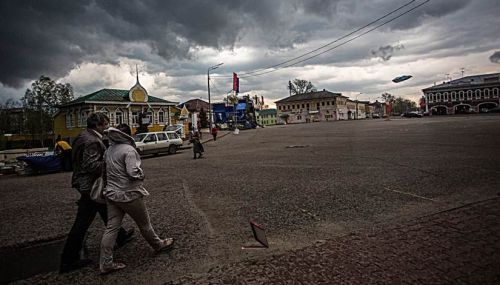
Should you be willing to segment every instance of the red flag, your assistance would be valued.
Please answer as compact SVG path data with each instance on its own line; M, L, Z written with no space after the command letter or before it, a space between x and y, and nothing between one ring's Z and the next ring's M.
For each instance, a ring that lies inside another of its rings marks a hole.
M239 93L239 79L236 73L233 72L233 91L236 91L234 92Z

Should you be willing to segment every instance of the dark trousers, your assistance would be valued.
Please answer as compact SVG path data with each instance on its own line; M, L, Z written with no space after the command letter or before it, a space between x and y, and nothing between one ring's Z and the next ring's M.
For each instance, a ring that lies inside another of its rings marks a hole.
M89 193L83 192L77 203L78 207L76 218L67 238L61 257L61 264L70 264L80 259L80 252L84 244L85 236L97 213L98 213L106 226L107 222L107 206L93 201L90 197ZM121 227L118 234L118 239L125 237L126 231Z
M66 150L61 153L61 154L62 170L65 171L72 171L72 160L71 156L72 151L70 150Z

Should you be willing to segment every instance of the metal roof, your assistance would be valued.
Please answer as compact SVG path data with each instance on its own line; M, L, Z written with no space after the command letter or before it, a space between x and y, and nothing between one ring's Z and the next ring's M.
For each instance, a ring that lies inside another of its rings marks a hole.
M277 101L274 102L277 103L283 103L299 101L316 100L326 99L330 99L338 97L346 97L339 93L335 93L324 90L323 91L319 91L306 93L299 94L287 97Z
M63 105L63 106L70 105L87 102L130 102L129 95L129 90L113 89L102 89L92 93L78 98L74 100ZM175 103L149 95L148 96L148 103L170 103L175 106Z

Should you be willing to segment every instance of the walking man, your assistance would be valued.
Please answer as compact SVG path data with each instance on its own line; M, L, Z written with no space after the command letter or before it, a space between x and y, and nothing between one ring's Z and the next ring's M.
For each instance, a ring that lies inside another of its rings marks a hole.
M108 127L109 119L104 113L91 113L87 120L87 129L80 134L74 142L72 152L73 171L72 182L72 187L77 189L81 196L77 202L78 208L76 218L67 238L61 257L60 273L64 273L82 268L91 264L91 260L80 258L80 252L84 244L85 236L97 213L98 213L106 225L107 221L107 209L105 204L100 204L94 201L90 197L90 192L93 184L102 173L104 164L103 156L105 151L105 146L102 140L102 135ZM117 245L118 247L122 246L132 238L134 230L126 231L121 227L118 234Z
M218 130L216 125L214 125L211 130L211 133L213 137L213 140L216 141Z

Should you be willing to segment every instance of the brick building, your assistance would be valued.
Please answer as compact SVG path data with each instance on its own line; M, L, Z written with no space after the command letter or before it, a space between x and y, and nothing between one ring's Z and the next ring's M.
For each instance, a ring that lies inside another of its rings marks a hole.
M500 73L494 73L492 74L486 74L469 76L447 82L431 87L422 90L424 94L427 103L426 107L426 111L430 111L434 114L449 114L472 113L484 112L489 109L500 106L499 92L500 88Z

